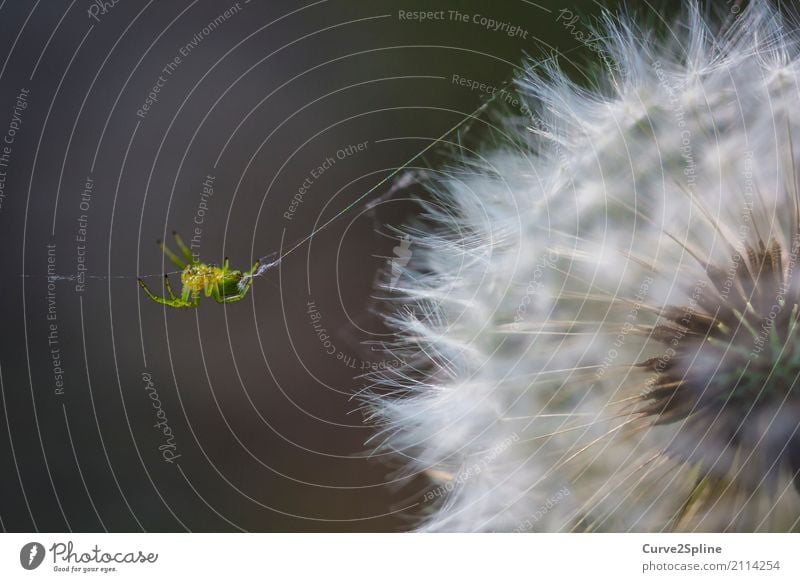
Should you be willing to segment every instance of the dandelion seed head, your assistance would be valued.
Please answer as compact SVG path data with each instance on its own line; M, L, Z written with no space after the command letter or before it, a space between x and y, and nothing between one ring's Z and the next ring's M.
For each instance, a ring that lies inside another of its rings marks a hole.
M800 267L796 263L800 237L798 162L800 138L798 35L766 1L755 1L725 32L720 18L708 17L694 4L663 34L641 29L632 18L606 16L603 47L613 66L584 85L571 80L554 64L531 69L518 88L537 120L526 130L511 120L497 132L508 137L425 179L431 197L423 203L418 222L406 228L414 253L400 275L386 320L398 333L386 349L407 365L375 374L376 388L366 396L375 447L396 453L409 475L430 474L432 491L443 492L422 503L420 529L458 531L538 531L795 530L800 522L800 496L796 490L800 461L799 337Z

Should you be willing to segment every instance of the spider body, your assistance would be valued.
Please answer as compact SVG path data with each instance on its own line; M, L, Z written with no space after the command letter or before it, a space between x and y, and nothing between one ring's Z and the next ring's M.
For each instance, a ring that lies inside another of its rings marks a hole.
M199 306L200 296L213 297L219 304L231 303L243 299L252 285L253 276L259 265L259 260L246 272L229 269L229 259L225 259L222 267L201 262L196 259L176 231L173 236L182 256L175 253L162 242L158 243L171 262L182 270L181 275L182 290L179 296L174 295L169 278L165 273L165 287L169 297L162 297L154 294L146 285L142 279L137 280L145 293L155 302L172 307L181 308L193 308Z

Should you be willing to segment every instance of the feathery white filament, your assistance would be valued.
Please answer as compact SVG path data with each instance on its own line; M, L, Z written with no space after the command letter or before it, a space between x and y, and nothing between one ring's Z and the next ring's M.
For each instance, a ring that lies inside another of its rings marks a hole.
M800 143L800 39L766 1L755 1L738 21L720 35L721 21L708 24L695 4L660 38L625 19L605 18L604 50L610 66L589 89L570 80L554 63L539 73L532 71L518 86L534 115L526 129L511 119L500 128L507 142L430 176L427 185L432 194L419 221L407 229L412 257L407 266L393 268L391 289L402 294L401 305L388 319L399 337L391 348L408 366L380 373L377 389L368 396L370 418L379 428L371 444L397 453L409 473L426 473L433 481L421 500L426 512L421 529L460 531L726 530L793 529L800 518L798 496L786 478L752 490L728 487L699 515L690 515L692 496L699 495L697 462L735 467L732 450L719 450L678 422L656 426L631 413L649 375L630 364L665 355L665 346L644 333L656 321L659 308L690 305L710 282L697 257L725 266L731 261L728 242L741 251L756 232L766 241L774 237L788 250L797 184L793 143ZM754 432L784 431L798 420L784 416L772 420L752 416Z

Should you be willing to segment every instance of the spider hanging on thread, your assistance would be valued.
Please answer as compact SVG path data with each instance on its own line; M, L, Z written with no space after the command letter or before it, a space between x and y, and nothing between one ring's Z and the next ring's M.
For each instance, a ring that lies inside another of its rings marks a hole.
M159 240L158 243L164 253L181 271L182 292L178 297L173 292L168 274L164 274L165 286L169 297L162 297L154 294L140 277L138 282L148 297L157 303L176 308L194 308L198 306L202 292L207 297L212 297L220 304L232 303L243 299L252 285L254 276L260 264L258 259L249 271L245 272L229 269L229 258L225 258L222 267L201 262L195 258L178 233L173 231L174 240L184 258L179 256Z

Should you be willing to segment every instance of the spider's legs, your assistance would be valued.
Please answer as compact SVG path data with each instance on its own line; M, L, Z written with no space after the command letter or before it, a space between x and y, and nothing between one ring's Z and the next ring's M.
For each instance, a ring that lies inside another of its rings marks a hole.
M240 282L240 292L236 297L243 298L249 290L253 283L254 278L253 275L257 270L260 265L260 259L253 264L251 269L243 274L243 278ZM242 281L244 284L242 285Z
M164 276L166 289L169 294L170 298L173 300L177 299L171 287L169 276L165 274Z
M224 304L232 303L244 299L249 288L249 285L239 293L234 295L224 296L218 295L220 294L215 294L215 298L219 303Z
M192 304L174 296L169 286L169 280L165 279L168 291L172 295L170 299L153 294L146 285L142 279L137 279L140 285L148 297L155 302L164 305L172 307L196 307L196 303Z
M242 285L240 280L240 295L244 296L249 290L253 283L254 275L260 265L260 259L253 264L251 269L243 274L244 285Z
M216 302L221 303L225 303L226 298L222 295L221 290L219 285L215 284L214 285L210 285L207 289L213 297Z
M252 281L252 277L260 265L260 259L259 259L257 260L256 260L251 269L245 273L245 277L246 275L250 281Z
M165 243L161 241L157 241L158 245L164 253L170 260L173 264L177 266L180 270L184 270L187 266L172 250L167 247Z
M137 279L140 286L144 291L148 297L157 302L162 303L164 298L154 295L150 289L148 288L142 278Z
M183 306L190 307L197 307L199 304L200 297L199 293L193 293L190 288L186 285L184 285L182 290L181 297L176 301L180 301Z
M177 231L173 231L173 236L176 243L181 252L185 258L188 264L192 264L196 262L189 248L185 243L182 238Z

